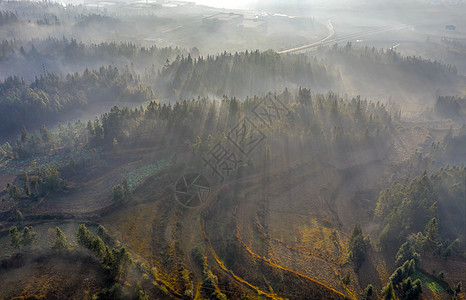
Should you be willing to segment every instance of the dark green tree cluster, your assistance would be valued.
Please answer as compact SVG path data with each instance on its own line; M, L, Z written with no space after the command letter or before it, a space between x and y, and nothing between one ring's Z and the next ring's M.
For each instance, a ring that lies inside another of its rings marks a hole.
M460 129L455 132L451 129L449 131L446 135L443 142L442 148L440 153L436 158L440 162L451 164L456 164L458 165L466 163L466 147L463 146L466 144L466 123Z
M110 272L114 278L118 279L126 273L132 261L129 253L124 246L118 249L114 248L111 250L102 240L100 236L96 236L89 231L84 224L80 224L78 228L77 233L77 239L79 244L85 248L91 250L101 262L103 266L107 268Z
M287 121L292 130L300 133L303 140L320 140L328 142L333 142L337 145L342 146L348 151L352 145L359 146L363 145L367 147L371 148L375 145L385 145L392 135L393 130L392 125L392 117L388 112L386 107L378 102L374 103L358 97L350 99L342 99L337 94L329 93L325 95L313 94L308 89L299 89L295 102L291 104L292 113L289 116ZM336 147L337 150L343 147Z
M400 266L406 261L414 260L417 264L420 260L420 256L418 252L416 252L415 247L413 244L408 241L401 245L401 246L397 252L395 262L395 266L399 267Z
M383 299L397 299L414 300L419 299L422 292L422 282L418 279L412 281L411 277L414 273L416 269L415 263L414 259L410 261L406 261L401 267L398 267L390 277L390 282L383 288L381 292Z
M70 157L69 165L63 167L67 174L71 174L87 163L75 153L88 153L88 159L92 161L98 155L94 149L110 148L114 149L115 139L120 147L136 144L176 145L189 147L195 157L205 155L212 146L226 138L226 134L244 117L255 109L262 114L264 124L257 120L258 125L263 127L268 126L281 134L277 138L286 139L304 148L309 152L326 154L331 147L332 152L341 151L341 155L355 147L377 147L385 151L383 146L390 140L393 132L391 116L384 105L357 98L350 99L341 99L337 94L329 93L325 95L311 93L309 89L301 89L291 94L286 88L281 94L271 93L263 97L248 97L242 102L235 98L224 97L221 101L213 101L207 98L162 105L155 101L150 102L148 106L133 109L113 107L109 112L87 123L77 122L66 126L58 125L58 131L51 132L44 126L37 132L29 133L24 126L15 148L4 144L3 148L15 157L24 158L41 155L66 154ZM24 176L23 183L10 191L16 195L42 195L60 188L62 181L57 178L57 170L50 169L45 172L35 171ZM260 109L268 105L281 105L282 113L280 118L267 118ZM115 196L128 195L128 190L121 186L115 189ZM253 127L247 126L245 133L252 131Z
M266 105L270 102L288 107L282 111L281 119L265 119L268 126L278 129L284 134L296 139L304 146L321 147L334 143L346 147L359 146L363 145L369 147L384 145L390 138L392 131L392 118L383 104L363 100L358 97L346 100L331 92L325 95L312 93L304 88L293 94L286 89L280 94L271 93L264 97L247 97L243 103L236 98L225 97L220 101L213 101L205 98L189 101L183 100L172 105L163 104L153 101L147 106L133 109L113 107L109 112L86 124L79 122L65 126L59 124L58 131L52 132L42 125L39 132L28 132L24 126L16 145L12 147L5 143L2 147L4 157L12 157L26 158L39 155L50 155L54 153L81 153L84 148L91 149L102 146L114 148L115 140L119 147L136 143L157 143L163 145L188 142L195 155L202 155L215 143L219 141L235 126L238 121L257 106ZM85 163L71 158L68 169L72 171ZM113 69L107 76L119 76L117 70ZM86 77L96 73L88 73Z
M213 274L210 268L207 264L205 264L203 270L203 278L202 287L203 291L207 296L208 294L209 299L216 300L226 300L228 299L226 295L219 290L218 285L218 280L217 276Z
M441 117L456 118L460 118L466 116L466 101L466 97L452 96L439 96L436 101L434 108L435 113Z
M1 121L0 134L9 134L18 130L23 126L38 126L46 121L59 120L72 110L85 107L93 103L109 101L117 102L122 100L137 102L142 102L151 96L151 90L141 84L139 80L125 73L120 73L116 67L102 67L98 70L90 71L86 69L82 74L68 74L64 79L52 73L38 77L32 83L27 83L19 77L9 77L0 83L0 117Z
M33 21L44 18L44 16L48 16L54 14L58 14L66 16L68 20L70 16L75 15L79 12L81 12L86 9L74 6L68 5L65 8L62 4L47 2L48 3L43 2L35 3L30 1L12 2L2 2L2 6L6 10L13 12L20 17L18 20L25 23L29 21Z
M18 22L18 17L16 13L9 11L0 11L0 25L5 25L14 23Z
M113 201L116 202L121 202L121 201L129 199L130 195L130 191L127 180L125 177L122 184L115 185L113 188Z
M403 56L394 49L379 49L366 47L362 48L357 47L353 47L351 41L344 47L338 47L337 43L333 47L327 48L320 48L320 54L327 58L337 62L341 65L348 64L353 67L358 67L364 70L375 71L384 65L387 70L387 66L391 66L408 74L415 75L425 79L434 81L439 79L442 83L447 80L446 74L457 75L457 70L455 66L443 63L440 61L434 60L434 61L420 57L412 56Z
M103 145L112 146L115 138L120 146L136 143L159 143L161 144L182 142L183 143L187 140L194 140L197 134L211 133L216 131L216 127L204 128L209 109L211 106L218 106L218 104L213 104L210 100L204 99L203 100L178 102L173 105L161 105L154 101L149 104L146 108L132 109L125 108L121 109L117 107L112 108L110 112L103 115L94 122L89 122L87 126L89 139L90 143L94 145ZM209 115L211 124L218 120L217 110L214 115ZM221 128L226 128L226 124L220 124Z
M399 251L399 264L403 259L416 258L416 253L429 252L440 256L447 257L454 254L459 248L460 243L458 239L464 235L464 227L465 217L463 213L458 213L465 210L464 195L464 179L466 175L465 167L446 167L441 169L430 176L426 173L412 180L394 184L380 193L375 213L376 217L381 223L383 229L379 236L380 247L385 248L392 244L393 246L403 244ZM408 238L410 243L405 243Z
M41 126L40 130L31 133L23 126L20 136L15 145L12 147L6 142L2 147L4 149L4 157L17 157L22 159L34 156L46 155L50 155L55 152L60 153L68 153L77 154L81 153L88 143L88 130L85 123L84 123L79 120L73 124L69 123L65 126L61 124L58 125L58 130L54 132L48 130L45 125Z
M203 267L206 263L206 257L203 248L198 246L192 250L191 255L194 260L194 261L199 267L203 268Z
M17 51L18 44L16 41L12 41L4 40L0 43L0 62L3 62L15 55L15 51Z
M54 14L47 14L42 17L42 18L37 20L36 23L36 24L40 26L43 25L49 25L47 26L54 25L60 25L61 22L60 21L58 17Z
M205 96L213 94L219 97L226 95L238 97L243 97L256 94L263 94L270 91L277 91L289 87L296 87L300 86L309 87L321 91L338 89L340 83L340 79L336 72L322 62L303 55L283 56L271 51L261 52L257 50L232 54L226 52L216 56L201 57L194 59L189 55L185 57L178 57L172 62L164 66L159 75L158 88L162 91L166 90L169 96L188 98L199 96Z
M36 167L31 173L25 173L18 177L18 185L8 183L7 188L10 198L17 200L22 197L25 197L31 199L37 199L37 197L42 197L50 193L58 191L64 187L63 180L57 168L48 167L43 171Z
M43 40L26 41L16 40L3 40L2 44L0 48L0 53L5 53L3 57L6 59L18 59L19 55L25 58L30 62L42 60L54 59L70 63L86 60L91 61L106 61L110 58L115 59L127 58L133 60L137 63L140 59L146 61L145 58L149 58L153 61L150 65L154 63L161 66L169 59L170 60L182 55L189 55L188 51L179 48L150 46L152 47L140 47L130 42L103 42L96 44L85 44L73 38L69 39L65 37L61 39L50 37Z
M456 300L458 295L458 294L462 293L462 282L459 282L456 286L454 290L453 291L453 295L452 300Z
M414 244L416 250L420 252L431 253L435 256L439 256L446 259L456 253L458 253L461 247L460 241L459 237L452 242L448 239L440 240L438 224L437 219L433 217L426 226L424 232L419 232L416 236Z
M116 18L105 15L94 13L84 15L84 14L76 17L77 21L77 25L83 27L91 25L102 24L104 23L108 25L114 25L120 21Z
M54 243L55 244L51 247L54 249L60 251L64 251L68 249L68 245L69 245L65 235L61 229L57 226L55 229L55 235L56 235Z
M364 299L368 300L373 298L374 294L374 288L372 284L369 284L364 290L363 294L362 295L363 299Z
M115 185L113 188L113 200L114 202L118 202L123 201L125 197L123 189L121 185Z
M379 236L380 247L385 248L394 243L398 245L406 239L409 234L416 233L422 231L428 222L430 220L437 215L437 199L432 182L427 174L423 174L422 176L414 179L413 181L404 183L397 183L381 192L379 196L375 212L376 218L381 221L383 229Z
M110 235L110 234L104 226L100 225L99 224L97 232L98 236L102 239L104 243L110 247L115 247L117 243L117 242L114 236Z
M439 244L438 222L436 218L432 218L428 223L426 226L424 233L419 232L416 237L416 241L415 244L417 248L426 251L433 251L433 250L438 248Z
M422 151L416 150L412 157L404 163L405 167L403 169L407 170L406 174L409 178L413 174L420 174L425 170L436 173L435 172L440 168L444 173L449 172L455 169L461 169L466 163L466 147L463 146L466 144L466 124L463 124L460 128L456 129L450 128L446 133L442 141L434 142L429 147ZM445 168L450 169L450 171L446 171Z
M119 108L115 107L96 121L88 123L88 135L90 141L94 141L96 145L112 145L115 138L120 145L153 141L167 143L193 141L192 148L194 153L201 154L217 141L220 135L222 136L235 126L238 121L255 107L262 104L267 105L272 101L277 105L283 104L290 108L288 112L285 108L280 119L273 119L266 124L280 129L282 133L301 140L311 144L322 146L326 143L315 143L316 139L321 141L332 142L348 146L360 143L366 146L378 144L382 145L390 138L392 130L391 117L384 105L357 98L346 100L331 92L326 95L316 94L311 94L309 90L301 89L296 94L292 94L286 90L280 94L270 94L264 97L257 97L247 98L242 102L235 98L224 97L221 101L212 101L207 98L189 101L184 100L171 105L161 105L156 102L152 102L145 108L135 109Z
M204 249L200 247L195 247L197 248L192 249L191 255L197 265L203 270L202 275L203 275L202 280L202 289L203 293L207 298L211 299L220 300L224 300L228 299L226 295L219 290L218 284L218 280L217 276L213 274L211 269L208 264L205 256Z
M348 285L351 281L351 276L349 272L348 273L347 272L343 278L342 277L342 282L344 285Z
M19 249L23 247L28 247L30 246L37 241L37 233L32 230L32 227L24 227L22 232L20 232L16 226L14 226L9 230L11 240L11 244L14 248Z
M359 224L355 226L355 227L351 236L349 244L349 259L354 265L356 270L359 268L366 258L366 252L370 246L370 242L368 238L363 236L361 228Z
M21 158L27 158L35 155L46 154L54 145L53 134L43 125L40 130L40 135L36 133L31 135L27 130L25 126L22 127L20 137L16 144L12 150L12 155Z
M103 300L120 299L124 299L124 292L123 288L119 283L115 283L112 287L103 289L95 295L93 299Z

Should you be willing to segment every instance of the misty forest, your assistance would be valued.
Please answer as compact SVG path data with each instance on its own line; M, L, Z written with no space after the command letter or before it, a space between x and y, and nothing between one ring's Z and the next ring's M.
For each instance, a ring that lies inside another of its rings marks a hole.
M76 0L60 1L0 0L0 299L409 299L466 299L466 183L466 2L462 0L314 0L268 1Z

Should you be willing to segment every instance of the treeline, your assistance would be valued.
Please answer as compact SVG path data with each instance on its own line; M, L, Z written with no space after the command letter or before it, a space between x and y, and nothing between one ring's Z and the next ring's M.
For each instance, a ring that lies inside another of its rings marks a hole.
M458 239L464 243L464 225L466 221L463 213L465 208L464 197L466 170L465 166L457 167L450 167L446 166L430 176L426 173L410 181L394 184L380 193L375 212L376 219L380 222L382 230L379 236L379 245L384 249L405 243L408 239L414 245L417 253L427 252L447 257L453 254L458 250ZM414 258L412 253L409 258L405 255L397 261Z
M102 67L98 70L90 71L86 69L82 74L69 74L64 78L52 73L42 75L29 83L18 77L9 77L0 84L0 135L7 135L19 130L22 126L37 127L44 123L63 118L65 114L75 109L84 108L88 105L99 102L111 101L115 103L122 101L142 102L152 96L152 91L141 83L138 78L129 73L121 72L115 67Z
M65 234L59 227L55 227L55 232L54 239L48 241L35 232L32 227L14 226L9 229L10 240L10 244L17 252L14 257L15 265L23 266L25 258L29 259L43 259L44 255L50 258L65 258L73 261L85 259L89 265L94 262L89 258L94 257L98 261L104 272L99 275L104 276L102 289L97 291L94 295L89 295L89 290L86 296L95 299L149 299L149 295L152 295L158 291L153 289L153 282L149 280L149 271L144 263L134 261L129 252L125 247L120 246L120 242L107 232L105 227L99 225L97 229L97 234L92 233L83 223L77 227L76 237L77 243L80 247L76 247L76 243L70 243ZM44 243L49 244L50 248L44 247ZM151 277L155 278L154 272L152 271ZM168 291L163 287L166 293L163 295L168 295ZM37 243L40 239L41 243Z
M414 300L419 299L422 292L422 282L420 279L412 280L411 277L415 273L416 269L416 264L414 260L410 260L405 262L402 266L398 267L390 277L389 283L385 286L383 288L381 292L382 296L382 299L399 299Z
M463 122L466 122L466 97L452 96L439 96L435 104L434 110L437 115L441 117L445 117L455 119L462 119Z
M36 62L42 67L44 62L49 62L50 67L60 64L64 66L71 64L86 62L85 65L98 63L101 65L103 61L108 61L112 60L119 61L126 59L126 63L134 61L136 64L144 62L146 66L161 66L168 60L174 59L178 56L185 56L189 54L187 50L178 48L166 47L160 48L155 46L147 47L140 47L133 43L127 42L104 42L97 44L85 44L72 38L68 39L65 37L58 39L50 37L44 40L23 41L19 40L3 40L0 46L0 61L6 62L20 59L24 59L29 62Z
M200 57L194 60L191 56L183 57L178 57L172 62L168 64L160 71L157 87L172 97L188 98L211 95L218 97L225 95L237 97L244 97L256 94L263 94L270 91L280 91L286 87L293 88L300 86L319 91L338 90L340 83L339 74L317 59L311 59L304 55L282 56L272 51L261 52L257 50L251 52L247 51L233 54L225 52L216 56Z
M17 48L17 42L13 40L12 41L4 40L3 40L0 45L0 61L8 59L13 57L18 49L19 51L19 48Z
M100 9L95 9L80 5L76 5L68 4L64 7L62 4L49 2L21 1L3 1L0 5L0 25L15 24L21 26L33 22L40 26L62 25L67 26L72 26L83 29L89 26L113 26L118 25L122 22L118 18L109 16Z
M380 49L365 47L354 47L350 42L346 46L340 47L335 44L333 47L321 47L315 55L332 66L337 66L345 83L347 90L369 95L377 95L386 94L391 96L394 101L399 101L403 100L410 101L414 98L422 99L422 101L430 100L429 96L438 92L439 85L443 91L453 94L462 93L466 83L465 78L459 75L455 66L438 61L434 61L417 56L404 56L392 49Z
M118 19L104 15L93 13L92 13L85 15L81 14L81 15L75 17L76 22L76 26L85 26L94 25L94 23L104 23L112 25L112 24L116 24L120 22Z
M421 174L426 170L431 173L435 173L435 171L447 165L461 165L466 164L466 123L457 129L450 128L446 133L442 141L434 142L428 147L422 151L423 150L416 150L413 154L411 158L402 163L405 166L399 168L402 172L401 177L407 176L408 178Z
M0 25L3 25L10 24L18 22L18 17L16 13L9 11L0 11Z
M59 19L56 15L52 14L47 14L42 17L42 18L37 20L36 23L38 26L45 25L49 26L52 25L60 25L61 23Z
M57 132L49 131L45 125L42 125L39 131L34 131L30 133L25 127L22 128L20 138L11 146L9 142L6 142L2 145L0 145L0 162L2 158L4 159L14 158L25 159L31 157L51 154L54 152L60 153L64 152L68 153L75 152L83 152L88 142L86 124L79 120L73 124L69 123L65 126L59 123Z
M93 148L112 148L135 144L184 145L196 156L205 154L214 143L221 141L232 128L256 106L272 101L277 105L284 104L281 118L257 120L257 124L264 132L267 127L280 132L282 137L293 138L297 145L304 147L313 147L325 152L331 147L348 151L349 147L369 147L386 145L392 135L392 118L384 105L357 98L344 100L334 93L323 94L313 94L307 89L300 89L292 94L286 89L281 93L258 97L247 98L242 102L235 98L224 97L221 101L214 101L207 98L180 101L172 105L163 104L153 101L146 107L132 109L115 107L95 120L86 123L78 122L66 126L60 125L58 131L52 132L44 126L38 131L27 131L24 127L18 141L12 146L6 143L1 147L4 157L23 158L60 153L74 153ZM70 162L70 168L74 169L87 164L84 158ZM248 133L254 131L253 127L244 128Z
M313 138L320 136L329 141L333 140L338 141L343 144L351 145L353 141L355 146L358 142L371 140L381 142L390 138L393 129L392 124L392 116L388 111L387 107L379 102L375 103L366 99L362 99L358 96L350 99L343 99L336 94L330 92L325 95L319 94L313 94L309 89L299 89L290 106L292 110L289 116L292 131L298 130L302 130L303 137ZM286 99L288 93L285 91L282 96ZM293 127L297 124L297 128Z
M218 283L218 277L212 272L211 268L207 262L207 258L205 255L204 249L200 247L197 247L192 250L191 255L195 262L202 270L202 287L201 291L204 296L210 299L223 300L228 299L226 295L220 291ZM184 295L188 297L193 297L194 290L192 290L190 285L187 284L190 282L186 282L186 286L189 286L185 291Z
M55 192L63 188L64 185L60 173L57 168L47 168L43 171L36 167L34 169L31 173L25 173L18 177L14 184L7 183L7 191L10 198L16 201L20 199L27 199L36 200L40 197L44 197L49 193Z
M221 101L213 101L206 98L195 100L177 102L174 106L152 102L145 108L131 110L126 108L121 109L114 107L110 112L103 115L98 121L88 123L88 136L91 143L110 146L116 141L120 144L130 144L147 140L165 143L201 140L201 145L196 146L199 151L207 150L207 144L213 143L216 136L220 138L229 132L239 120L247 114L252 108L265 101L275 101L276 104L281 103L291 108L281 119L275 119L266 125L258 125L281 128L283 134L309 142L314 139L318 138L325 141L332 141L343 143L351 140L356 144L362 140L370 141L389 138L391 131L391 118L383 105L356 98L346 101L333 93L323 94L312 94L306 89L301 89L294 94L286 90L280 94L270 94L264 97L255 96L242 102L235 98L224 97Z
M446 64L440 61L427 59L421 57L411 56L403 56L391 48L386 50L382 49L371 48L367 46L362 48L353 47L351 42L348 42L345 47L338 47L336 43L332 48L320 48L319 51L329 57L351 59L355 62L365 64L371 64L376 63L384 65L395 65L404 71L417 74L432 79L437 79L439 74L451 73L457 76L457 70L454 65Z
M443 144L444 147L442 152L440 154L437 159L444 162L448 163L459 164L465 163L466 157L466 124L464 124L456 133L451 129L449 130L444 139Z
M155 62L161 63L165 63L167 59L171 59L181 55L187 55L188 51L178 48L167 47L161 48L154 46L148 48L144 47L140 47L133 43L129 42L122 42L118 43L112 42L104 42L97 44L85 44L73 38L69 40L64 37L61 39L49 38L42 41L25 42L17 41L4 41L6 49L12 54L20 54L27 58L36 59L50 58L70 60L72 62L79 61L85 59L99 59L112 58L117 59L123 57L130 59L142 58L149 57L155 59Z
M104 267L108 269L113 277L117 280L123 275L125 274L129 267L133 262L128 251L124 247L111 249L109 246L104 243L103 238L108 235L103 225L99 227L98 236L96 236L89 231L84 224L78 225L77 234L77 240L80 245L87 249L92 251L100 261Z
M382 290L381 295L383 299L419 299L422 292L422 283L419 278L419 273L426 272L416 267L424 255L438 257L446 259L453 255L464 256L464 240L465 236L464 227L466 220L463 212L465 211L464 193L466 189L466 167L453 167L447 166L429 176L425 171L423 175L412 180L394 184L380 193L375 213L376 220L383 226L377 241L382 250L395 249L400 245L395 257L395 270ZM436 279L447 292L454 295L452 299L456 299L456 295L461 292L461 282L453 289L444 279L444 273L440 272Z
M7 11L14 12L20 22L36 22L49 16L59 16L61 20L72 21L77 21L80 16L93 14L92 10L82 5L74 6L69 4L65 6L59 3L47 2L25 1L3 1L0 5L0 9Z

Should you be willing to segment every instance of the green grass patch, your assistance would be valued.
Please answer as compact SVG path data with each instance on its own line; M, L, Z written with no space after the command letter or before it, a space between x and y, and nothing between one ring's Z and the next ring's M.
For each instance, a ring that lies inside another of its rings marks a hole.
M438 292L443 292L444 290L441 286L435 279L428 275L419 271L416 271L411 277L413 281L417 279L420 279L424 285L425 285L433 292L435 292L440 293Z
M171 160L171 156L170 158L160 160L155 162L152 164L146 165L132 171L127 174L128 186L129 184L130 189L134 189L135 188L139 185L147 178L153 175L159 171L162 167L168 166Z

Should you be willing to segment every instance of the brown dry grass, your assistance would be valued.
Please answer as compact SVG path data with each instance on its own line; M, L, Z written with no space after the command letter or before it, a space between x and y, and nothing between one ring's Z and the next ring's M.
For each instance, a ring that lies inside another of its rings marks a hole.
M240 237L251 251L257 253L269 261L313 279L350 295L354 293L351 289L347 290L340 283L342 275L340 266L346 258L346 247L348 240L344 232L337 229L338 220L335 220L333 211L329 210L327 200L323 191L327 188L325 177L316 174L304 168L285 178L281 177L276 181L269 183L270 190L265 193L251 192L238 200L237 225ZM282 191L282 186L288 186ZM313 197L309 195L318 195ZM286 182L290 181L291 185Z
M387 280L389 273L382 257L372 252L358 274L354 273L352 266L345 263L350 232L368 209L361 207L358 197L362 194L370 197L373 193L367 190L377 190L376 182L383 178L382 158L376 152L362 155L350 155L349 163L337 155L329 155L329 161L317 163L309 161L287 162L274 166L267 174L267 180L261 175L253 174L249 177L221 185L207 205L196 210L184 210L176 202L170 189L179 176L183 174L183 169L169 170L147 179L133 193L133 199L103 216L103 223L111 233L117 236L133 255L144 261L149 268L155 267L156 282L164 284L172 291L183 292L184 285L179 280L180 270L190 269L198 291L202 278L202 273L191 261L191 249L200 245L209 250L209 263L222 280L221 286L233 285L246 294L278 299L283 295L296 299L306 299L310 294L339 298L344 295L354 299L369 282L377 287ZM109 161L108 168L90 177L76 177L76 189L42 202L33 212L92 212L111 205L111 186L120 183L125 174L136 167L154 159L153 148L122 149L103 154ZM428 132L424 128L408 127L401 135L397 150L400 158L413 150L413 143L422 145ZM25 285L27 289L40 292L37 284L50 285L50 281L62 282L53 274L38 277ZM347 273L351 274L351 284L344 286L340 279ZM447 265L448 270L455 270L454 266ZM51 237L50 228L44 228ZM231 293L233 299L241 297ZM403 146L409 142L409 147Z
M109 231L118 237L124 245L150 268L156 267L156 280L167 286L170 290L183 292L181 283L179 279L179 269L184 268L183 257L180 253L178 243L178 222L180 218L178 212L179 208L170 190L166 189L172 182L173 178L165 176L171 172L167 170L166 172L147 179L143 184L133 191L132 196L133 200L116 210L104 215L104 225L108 227Z
M105 286L105 280L107 276L98 263L83 256L75 255L68 257L58 257L54 255L46 255L34 259L23 266L18 268L9 268L5 270L0 270L0 298L10 299L16 297L37 297L47 299L82 299L97 292Z

